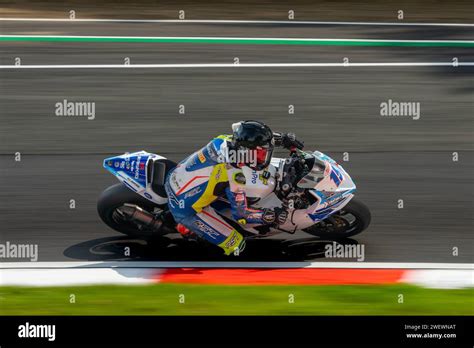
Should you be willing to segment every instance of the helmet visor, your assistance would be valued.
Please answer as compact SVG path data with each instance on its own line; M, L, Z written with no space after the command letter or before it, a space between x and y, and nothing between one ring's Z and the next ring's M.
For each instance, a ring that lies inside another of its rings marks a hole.
M256 152L256 161L257 165L264 164L266 161L267 160L268 148L258 146L254 151Z
M254 153L253 159L255 159L249 165L252 169L259 170L265 169L270 163L271 161L273 147L271 145L269 146L258 146L254 149L250 150Z

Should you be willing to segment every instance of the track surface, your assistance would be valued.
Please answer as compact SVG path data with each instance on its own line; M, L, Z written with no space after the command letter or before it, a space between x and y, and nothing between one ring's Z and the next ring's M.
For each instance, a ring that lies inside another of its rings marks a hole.
M309 149L317 149L333 156L347 169L358 185L358 197L371 208L373 219L370 229L354 239L365 245L365 261L414 262L472 262L474 240L472 210L474 160L472 150L473 68L299 68L167 70L60 70L0 71L0 176L0 205L1 241L39 243L39 261L124 259L183 260L222 260L215 250L205 250L200 245L182 245L179 240L164 246L147 246L140 242L124 239L101 223L95 211L96 200L102 189L116 181L100 167L102 159L112 154L145 149L179 160L205 143L215 135L229 132L230 124L241 119L261 119L276 130L296 132ZM452 48L328 47L164 44L32 43L1 42L0 64L12 64L15 57L21 57L23 64L101 64L122 63L125 56L133 63L230 63L238 56L241 63L304 62L341 62L345 56L354 62L425 61L449 61L456 56L461 61L474 61L474 49ZM473 29L376 28L259 26L163 25L13 23L2 23L2 34L85 35L297 37L473 40ZM284 261L290 259L319 260L323 244L302 244L291 247L276 240L261 240L250 244L247 253L240 260ZM388 100L421 102L421 119L385 118L379 115L380 103ZM96 119L56 117L54 104L63 100L96 102ZM123 255L123 246L132 246L130 258ZM12 154L18 151L23 154L21 162L15 162ZM288 104L295 105L295 115L288 115ZM76 199L76 209L69 210L69 199ZM404 199L404 209L397 209L397 199ZM186 115L177 114L181 104L186 106ZM453 151L459 152L459 162L452 162ZM308 238L306 234L298 233L290 239ZM350 160L343 162L342 152L349 152ZM452 256L453 247L459 247L459 256Z

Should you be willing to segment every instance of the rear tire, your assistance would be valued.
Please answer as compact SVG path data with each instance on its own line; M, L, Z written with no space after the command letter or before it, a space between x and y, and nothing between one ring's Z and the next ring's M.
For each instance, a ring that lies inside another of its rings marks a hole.
M100 217L105 224L114 230L129 236L136 237L142 237L143 235L134 223L125 221L118 221L114 215L117 208L127 203L138 205L142 208L151 212L157 205L134 192L121 183L109 187L100 194L97 205L97 210Z
M329 218L322 221L310 227L302 230L312 235L323 238L332 239L340 239L350 237L358 234L364 231L369 225L371 221L371 214L369 208L362 202L356 199L352 199L346 206ZM341 226L334 226L334 222L336 222Z

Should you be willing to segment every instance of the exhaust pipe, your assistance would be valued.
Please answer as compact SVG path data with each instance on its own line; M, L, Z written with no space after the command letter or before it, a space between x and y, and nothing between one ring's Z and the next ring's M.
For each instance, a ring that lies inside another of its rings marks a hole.
M163 222L147 211L136 205L125 203L124 205L118 208L117 207L117 211L121 216L130 221L134 221L138 222L143 225L152 230L159 230L162 226Z

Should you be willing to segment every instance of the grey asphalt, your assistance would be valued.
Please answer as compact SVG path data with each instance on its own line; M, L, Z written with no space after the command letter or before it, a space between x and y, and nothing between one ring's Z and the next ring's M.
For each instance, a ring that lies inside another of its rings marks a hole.
M167 245L147 246L140 242L124 239L101 223L95 211L95 203L102 189L117 181L100 166L104 156L145 149L179 160L218 134L229 132L231 122L242 119L260 119L276 130L292 131L305 141L306 149L317 149L335 157L352 176L358 187L357 197L370 207L373 219L369 229L353 240L365 245L366 261L413 262L473 262L473 226L472 211L474 159L472 150L473 122L473 68L440 68L394 67L350 68L171 69L97 70L0 70L0 78L0 241L6 241L39 244L39 261L125 259L123 245L132 245L131 259L221 260L215 251L173 240ZM241 62L340 62L345 56L356 62L411 61L450 61L455 56L461 61L474 61L474 50L463 48L423 48L286 46L161 44L37 43L1 42L0 64L10 64L19 56L24 64L100 64L121 63L126 56L134 63L225 63L238 56ZM292 258L320 260L321 242L293 246L274 240L253 242L243 259L274 261ZM436 35L411 28L384 29L366 28L353 33L351 37L435 39ZM55 103L70 100L96 102L95 120L55 116ZM388 100L421 102L421 119L380 116L380 103ZM267 36L313 35L314 28L304 28L299 32L280 27L262 32L260 28L218 28L219 35ZM58 23L37 29L36 34L63 34L80 28ZM191 36L206 36L216 30L215 26L187 25ZM93 24L82 35L111 35L110 26ZM472 33L458 28L439 39L472 39ZM129 35L162 36L148 26L139 26ZM320 34L343 37L350 30L322 28ZM32 33L36 27L26 26L23 31L15 24L8 33ZM301 232L288 238L294 241L309 236ZM22 152L22 162L14 162L14 152ZM69 209L69 199L76 199L76 210ZM178 114L179 104L185 106L185 115ZM288 115L289 104L295 106L295 114ZM453 152L459 152L459 161L452 162ZM399 199L405 201L403 210L396 207ZM349 161L343 161L343 152L349 152ZM180 26L175 35L186 35ZM459 248L459 256L453 256L453 248ZM166 35L174 32L168 24ZM125 34L122 24L118 33Z
M17 21L5 21L0 23L2 34L7 35L79 35L102 36L106 35L113 36L167 36L174 37L179 36L192 37L196 36L211 37L274 37L307 38L383 39L400 40L473 40L474 27L470 26L461 27L437 26L418 26L414 25L400 26L368 26L324 24L295 24L290 22L286 23L260 23L256 24L222 23L183 23L115 22L104 23L100 22L39 22Z

